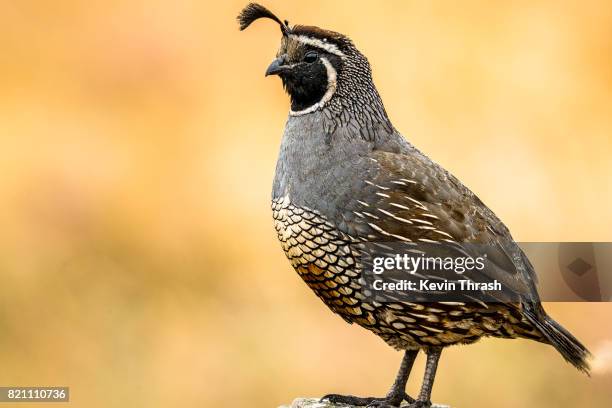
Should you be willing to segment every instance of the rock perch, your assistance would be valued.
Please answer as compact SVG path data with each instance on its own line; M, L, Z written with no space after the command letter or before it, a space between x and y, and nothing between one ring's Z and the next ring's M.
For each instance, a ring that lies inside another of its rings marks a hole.
M289 405L283 405L278 408L348 408L357 407L343 404L335 404L328 401L322 401L318 398L297 398ZM447 405L433 404L430 408L451 408ZM410 405L405 402L400 407L407 407Z

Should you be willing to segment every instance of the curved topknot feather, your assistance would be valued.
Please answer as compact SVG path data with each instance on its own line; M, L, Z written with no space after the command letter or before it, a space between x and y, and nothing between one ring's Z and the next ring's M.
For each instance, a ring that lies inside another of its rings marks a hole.
M266 8L260 4L254 3L249 3L240 13L237 18L241 31L245 29L254 21L261 18L268 18L276 21L279 25L283 34L283 35L287 35L290 30L287 23L283 23L279 18Z

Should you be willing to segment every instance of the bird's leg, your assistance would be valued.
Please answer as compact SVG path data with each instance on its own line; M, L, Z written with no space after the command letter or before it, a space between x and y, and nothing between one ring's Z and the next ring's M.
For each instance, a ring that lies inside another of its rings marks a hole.
M412 404L415 400L406 394L405 390L408 378L419 350L413 351L406 350L404 357L394 383L387 395L384 399L371 401L367 407L399 407L402 401L405 400Z
M408 395L405 391L406 384L414 362L419 350L407 350L405 353L394 383L386 397L383 398L347 396L335 394L328 394L322 398L334 403L339 403L357 406L386 407L398 407L403 400L413 404L415 400Z
M415 401L408 407L413 408L426 408L431 407L431 393L439 360L441 355L441 348L434 348L427 351L427 358L423 382L417 401Z

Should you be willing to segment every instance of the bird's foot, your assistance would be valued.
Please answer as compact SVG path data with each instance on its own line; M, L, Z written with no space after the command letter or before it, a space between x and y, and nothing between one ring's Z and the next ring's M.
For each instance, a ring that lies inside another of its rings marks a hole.
M397 394L393 393L383 398L371 397L359 397L348 395L349 396L334 394L328 394L321 398L321 400L326 400L335 404L337 403L356 406L364 406L374 408L395 408L401 405L402 401L406 401L411 404L417 402L406 393L402 392Z
M418 401L414 401L407 407L405 408L428 408L432 407L432 405L431 401L427 401L417 400Z

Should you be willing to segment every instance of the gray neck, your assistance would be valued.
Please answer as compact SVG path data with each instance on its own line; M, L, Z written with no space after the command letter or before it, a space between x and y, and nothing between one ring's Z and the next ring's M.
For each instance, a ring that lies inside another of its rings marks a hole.
M408 143L386 123L376 122L369 118L363 122L371 125L366 129L360 127L353 114L335 115L325 108L305 115L288 117L280 147L272 193L272 199L288 196L292 204L316 210L332 219L339 215L335 212L345 209L353 198L350 194L363 188L363 178L373 179L377 169L376 162L368 159L374 149L397 152L406 151L409 147Z
M367 156L373 147L372 142L362 139L355 130L346 126L339 125L334 121L329 121L329 113L324 109L300 116L290 116L287 121L284 133L281 142L273 188L273 198L283 197L289 195L292 203L314 209L318 209L327 200L334 195L339 186L347 182L345 179L353 162L359 158ZM349 144L348 138L352 139Z
M346 64L338 75L338 84L335 94L322 108L306 114L297 116L289 116L281 143L272 193L274 199L288 195L293 204L308 207L330 216L338 209L344 209L351 198L346 195L363 187L363 179L377 171L376 163L368 158L373 149L397 152L407 151L411 147L393 127L387 116L381 99L371 79L370 67L363 56L363 62ZM355 169L360 169L358 175Z

